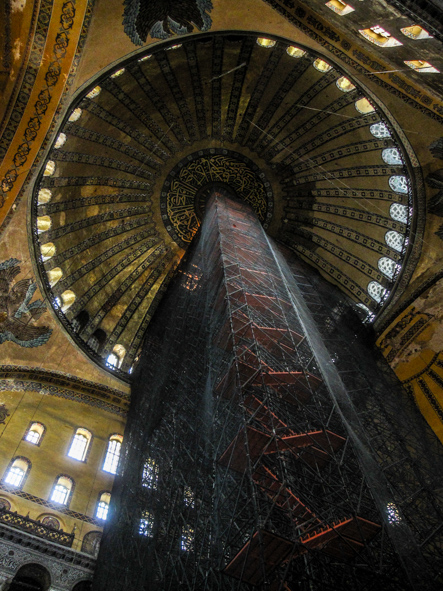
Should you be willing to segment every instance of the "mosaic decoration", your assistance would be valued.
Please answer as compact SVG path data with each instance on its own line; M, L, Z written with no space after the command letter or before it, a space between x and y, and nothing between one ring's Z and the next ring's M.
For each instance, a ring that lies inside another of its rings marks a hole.
M46 343L51 335L52 330L46 326L38 326L34 324L47 309L42 300L37 300L31 303L30 302L37 288L37 284L30 278L21 280L15 283L12 282L20 272L20 268L18 259L11 258L0 264L0 344L10 341L27 348L40 346Z
M168 176L163 186L161 197L162 218L170 235L179 245L184 247L188 245L199 228L201 219L205 209L207 198L214 188L222 190L226 188L238 198L250 204L266 229L272 216L273 202L273 196L271 184L266 180L265 176L253 162L243 155L223 149L209 149L197 152L188 156L177 165Z
M11 413L8 413L7 409L5 404L1 404L0 407L0 424L5 424L6 419L9 415ZM1 508L1 503L0 506Z
M125 32L134 44L143 45L149 35L154 38L165 39L174 34L178 35L191 33L195 27L201 31L206 31L210 29L212 22L208 13L212 10L212 0L176 0L172 3L168 0L125 0L125 6L123 22Z

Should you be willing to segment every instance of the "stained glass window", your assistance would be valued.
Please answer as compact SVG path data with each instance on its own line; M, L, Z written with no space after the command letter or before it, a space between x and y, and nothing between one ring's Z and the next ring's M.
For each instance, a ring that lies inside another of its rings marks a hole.
M181 550L188 552L192 552L194 548L194 529L188 525L185 525L182 529L180 544Z
M391 137L391 133L385 124L386 123L380 122L373 124L370 127L370 131L372 135L379 139L387 138Z
M60 476L56 481L55 485L52 492L50 500L56 503L63 505L67 505L71 491L73 486L73 482L71 478L64 476Z
M388 277L388 278L392 278L393 277L398 265L395 261L387 257L383 257L379 259L378 263L378 267L382 273Z
M147 458L144 464L142 476L142 486L156 490L157 487L158 475L158 466L156 462L151 458Z
M103 467L103 470L112 474L116 474L117 469L120 456L121 447L123 439L121 435L114 435L110 437L107 450Z
M392 190L398 193L404 194L408 194L408 181L406 176L402 175L396 175L389 178L389 184Z
M388 293L386 289L379 283L375 281L371 281L368 285L367 290L368 294L378 303L380 303L383 297Z
M398 232L391 230L385 234L385 241L388 246L399 252L401 252L405 243L405 237Z
M405 205L397 203L393 203L390 207L390 214L391 218L402 223L407 224L409 216L409 207Z
M92 437L92 434L87 430L82 428L78 428L73 438L68 454L68 456L72 458L80 461L84 461L86 456L87 450Z
M154 521L153 516L150 512L146 510L142 512L142 517L139 523L139 534L148 537L152 537L153 533L153 529Z
M107 492L105 492L100 495L100 499L97 506L96 514L96 518L104 520L106 520L108 512L111 495Z
M384 162L390 165L402 165L403 163L400 152L397 148L387 148L382 151L382 158Z

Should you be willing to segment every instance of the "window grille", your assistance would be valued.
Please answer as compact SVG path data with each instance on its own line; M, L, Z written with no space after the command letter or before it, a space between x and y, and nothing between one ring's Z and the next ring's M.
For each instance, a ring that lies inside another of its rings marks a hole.
M397 148L387 148L382 151L382 158L384 162L390 165L394 165L394 166L403 164L403 159L402 161L401 155Z
M393 220L406 224L408 223L409 213L409 208L405 205L397 203L393 203L390 207L390 215Z
M398 193L404 194L408 194L409 189L408 186L408 181L406 176L399 175L389 177L389 184L392 190Z
M388 246L392 248L398 252L401 252L405 243L405 237L397 231L392 230L385 233L385 241ZM392 212L391 215L392 217Z
M386 125L381 122L377 122L379 123L372 124L370 127L370 131L372 135L379 139L387 138L392 137L390 132Z
M387 293L387 291L382 285L375 281L371 281L368 285L367 290L369 295L378 303L380 303L382 299Z
M396 270L399 265L393 260L387 257L383 257L379 259L378 263L378 267L381 272L389 278L393 278L394 275Z

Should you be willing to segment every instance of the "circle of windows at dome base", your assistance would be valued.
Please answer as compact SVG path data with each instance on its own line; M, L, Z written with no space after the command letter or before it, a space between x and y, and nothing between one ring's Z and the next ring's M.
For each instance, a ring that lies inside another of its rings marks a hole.
M398 149L396 148L387 148L382 151L382 157L383 161L389 165L397 166L398 165L403 165L403 161L401 157L401 155Z
M69 122L73 122L77 121L80 117L82 113L82 109L81 108L78 108L74 109L68 119Z
M57 138L56 143L55 141L54 148L56 149L60 149L65 143L67 139L67 137L65 133L60 133Z
M389 185L393 191L402 194L408 194L409 190L407 177L403 175L397 175L389 177Z
M287 54L295 58L299 58L303 57L306 53L306 51L294 46L288 46L286 50Z
M378 262L378 267L381 272L390 279L394 278L395 271L401 267L393 260L388 257L381 257Z
M355 107L356 109L359 113L364 114L368 114L376 111L374 107L369 101L367 98L364 97L355 102Z
M276 41L271 39L263 38L257 38L257 44L265 48L271 48L275 46L276 45Z
M356 306L365 312L366 316L365 322L366 321L372 321L375 317L375 316L367 306L361 302L357 303Z
M402 251L404 246L407 242L404 236L398 232L393 230L389 230L385 235L385 241L388 246L392 248L398 252Z
M401 223L406 224L408 223L409 215L409 208L405 205L397 203L393 203L390 207L390 215L392 219Z
M337 80L336 83L337 87L343 92L347 93L352 91L356 88L355 85L350 82L350 80L343 76Z
M319 58L318 57L313 63L314 68L323 73L325 73L329 72L332 68L332 66L323 60Z
M371 281L368 285L367 290L369 296L373 298L377 303L380 303L385 296L389 293L381 284L375 281Z
M377 122L379 123L372 124L370 127L370 133L375 137L378 139L388 138L392 136L388 128L385 123L381 122Z

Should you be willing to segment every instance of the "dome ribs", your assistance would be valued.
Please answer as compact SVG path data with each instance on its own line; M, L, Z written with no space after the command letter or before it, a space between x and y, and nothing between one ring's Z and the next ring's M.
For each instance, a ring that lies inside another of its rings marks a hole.
M256 44L254 38L245 37L242 42L240 51L238 55L237 63L235 72L229 74L229 77L233 77L226 118L223 130L223 138L233 143L234 129L237 119L239 106L242 95L245 80L254 47Z
M164 162L169 158L169 154L159 147L150 137L129 125L116 116L109 112L101 106L88 99L85 99L81 104L81 108L86 108L91 113L102 120L121 131L144 147L148 149L151 157L153 153Z
M95 257L85 265L82 265L74 271L70 270L70 274L65 278L63 278L54 286L53 291L55 295L61 294L64 290L69 288L94 269L105 263L109 259L124 251L124 257L131 257L135 251L130 248L145 240L144 248L149 248L153 246L157 237L156 231L152 228L140 232L132 235L102 252L100 255Z
M244 113L241 117L241 121L236 133L235 140L238 144L243 144L252 121L255 117L261 100L268 85L285 51L285 47L282 43L278 43L271 51L267 61L260 74L257 78L257 82L251 95Z
M302 111L303 107L308 105L314 99L324 90L336 80L337 76L337 72L332 70L317 80L297 99L297 103L291 105L267 130L267 134L262 137L260 141L256 146L256 150L262 157L268 150L273 142L278 141L277 137L298 114Z
M177 150L177 146L170 138L167 134L168 130L162 128L147 114L146 109L141 106L124 92L117 83L109 79L103 81L102 86L129 110L152 134L156 138L156 142L163 144L171 154L175 153Z
M273 96L271 100L267 105L263 106L262 113L247 139L243 144L248 146L252 151L259 139L268 126L274 115L284 100L286 96L311 65L310 59L302 57L297 63L286 77Z
M199 64L199 60L196 45L193 41L184 45L184 49L186 53L188 66L190 73L194 100L195 116L198 128L200 140L207 138L208 134L207 129L207 121L206 112L204 91Z
M127 69L139 85L145 94L147 98L151 101L158 112L163 118L166 124L176 138L179 143L183 146L189 143L185 135L178 119L172 113L165 102L145 74L139 63L137 62L133 64L130 64Z
M161 240L153 249L147 249L144 244L134 252L133 262L147 253L150 253L136 266L134 270L127 275L124 280L119 283L117 288L103 302L95 313L90 312L90 319L82 331L82 336L86 341L101 324L103 320L112 309L136 282L141 277L147 273L149 277L153 265L161 256L168 252L168 249ZM93 293L110 285L111 280L116 277L118 273L122 272L128 268L128 264L123 261L124 266L119 265L101 278L87 293Z

